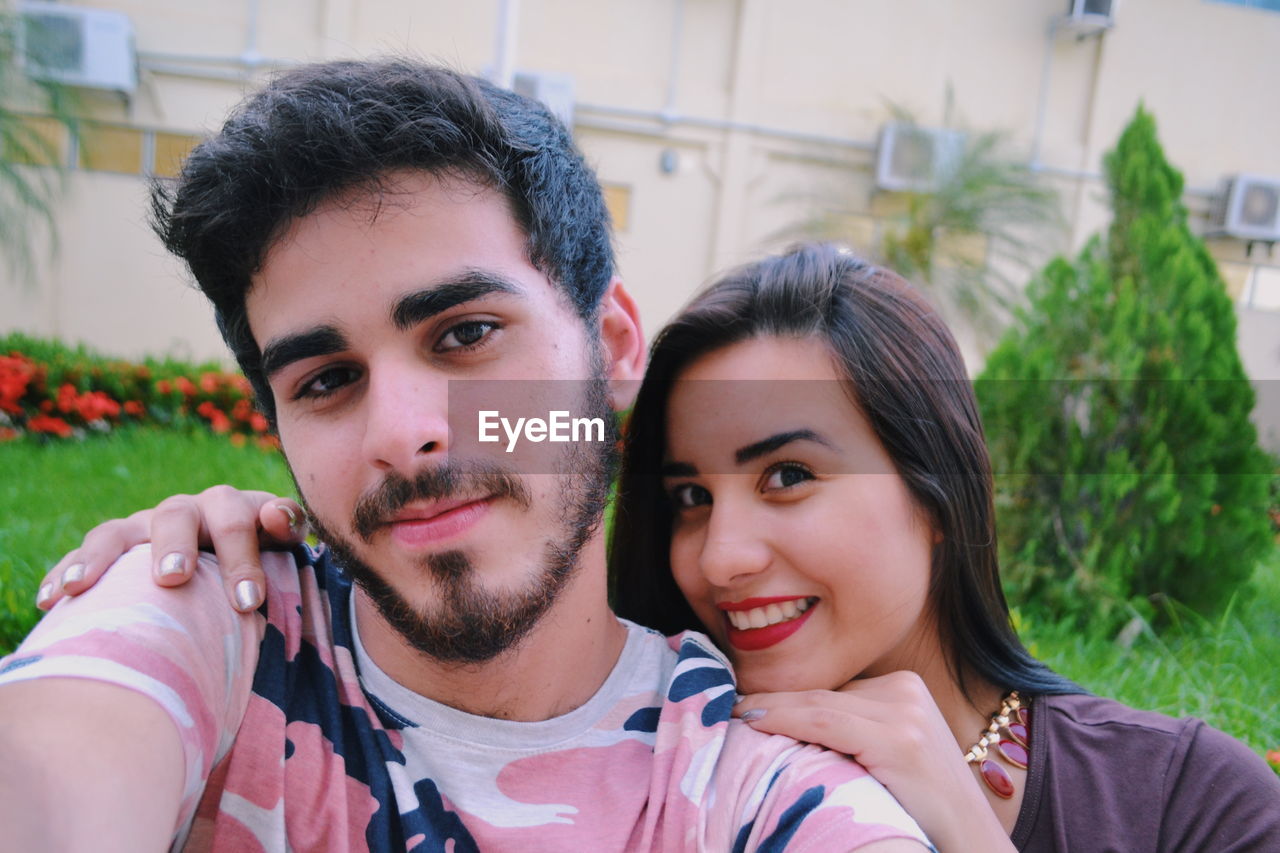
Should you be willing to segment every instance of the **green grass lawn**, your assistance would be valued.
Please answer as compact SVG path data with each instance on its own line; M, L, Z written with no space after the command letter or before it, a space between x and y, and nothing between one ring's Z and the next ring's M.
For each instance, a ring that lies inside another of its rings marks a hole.
M136 427L80 442L58 442L41 446L26 440L0 444L0 564L0 655L8 653L36 622L39 615L33 604L40 578L66 552L79 544L84 533L97 523L154 505L165 496L182 492L194 493L219 482L293 495L293 485L280 455L251 446L235 447L226 438L201 431L185 432Z
M1280 747L1280 680L1274 671L1280 658L1280 548L1276 548L1225 614L1210 622L1190 614L1158 635L1146 628L1127 649L1109 639L1088 637L1053 625L1022 625L1022 637L1033 653L1092 692L1117 699L1129 705L1173 715L1198 717L1248 743L1261 754Z
M33 602L39 579L95 523L149 506L172 493L197 491L219 482L292 494L292 485L280 456L251 447L236 448L220 436L136 428L79 443L59 443L40 446L24 441L0 444L0 616L0 654L7 653L38 619ZM1140 708L1200 717L1250 744L1257 751L1280 748L1280 680L1273 671L1280 656L1280 549L1275 550L1229 613L1210 624L1190 617L1158 636L1145 631L1126 649L1107 639L1088 637L1047 624L1023 625L1024 635L1033 652L1089 689Z

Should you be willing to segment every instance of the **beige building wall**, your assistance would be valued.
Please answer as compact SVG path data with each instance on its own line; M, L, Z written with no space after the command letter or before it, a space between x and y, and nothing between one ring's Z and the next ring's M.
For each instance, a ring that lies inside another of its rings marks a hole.
M799 225L825 210L840 208L846 240L865 251L875 241L879 218L896 200L874 188L874 156L879 131L897 104L928 126L951 119L976 130L1005 129L1013 155L1041 170L1061 193L1068 230L1043 240L1043 256L1074 249L1107 222L1100 160L1140 101L1155 114L1168 156L1187 175L1187 204L1202 227L1218 182L1235 171L1280 177L1280 117L1274 89L1280 74L1280 14L1207 0L1115 0L1115 28L1083 39L1054 26L1068 0L521 0L514 24L516 68L569 75L575 84L574 134L607 188L618 222L619 263L652 333L715 271L796 239ZM102 122L178 138L215 129L227 110L275 67L315 59L407 52L479 74L494 67L500 0L230 0L220 4L169 0L85 0L74 4L125 12L135 26L141 84L130 101L104 92L86 96L86 110ZM0 331L18 329L80 341L121 356L167 353L193 357L226 357L206 309L145 226L145 183L140 175L80 168L58 210L62 250L26 283L0 279ZM1280 377L1280 259L1258 246L1250 258L1239 241L1215 240L1211 245L1242 308L1242 351L1254 377ZM986 342L961 329L971 362L979 361Z

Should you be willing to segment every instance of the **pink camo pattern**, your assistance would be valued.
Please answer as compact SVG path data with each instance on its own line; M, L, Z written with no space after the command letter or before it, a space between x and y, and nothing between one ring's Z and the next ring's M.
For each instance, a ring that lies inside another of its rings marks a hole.
M286 717L286 709L252 690L260 647L269 622L283 635L285 660L292 662L307 648L332 672L340 705L361 711L390 748L411 755L419 737L432 750L434 734L413 728L384 728L361 687L351 649L333 643L333 614L311 566L299 570L290 554L263 554L269 580L267 615L240 616L226 606L217 568L204 559L194 581L177 591L157 589L149 580L149 551L133 550L88 595L58 604L14 654L0 661L0 684L34 677L69 675L117 683L155 698L172 717L182 740L187 772L182 810L175 828L175 846L204 850L362 850L370 848L368 828L381 808L395 809L398 818L423 808L406 762L366 760L389 777L395 799L381 804L369 785L356 779L320 725ZM821 786L821 801L804 815L785 844L785 850L851 850L881 838L923 838L917 826L860 766L824 750L761 734L733 720L704 725L700 715L719 693L705 690L676 702L664 701L669 684L686 667L727 666L704 637L690 633L669 639L647 636L654 675L563 748L524 755L477 756L477 765L492 761L493 800L555 810L559 817L528 825L502 825L489 814L464 810L450 796L449 779L440 780L442 813L454 813L481 850L718 850L771 848L768 841L811 789ZM658 704L662 709L656 732L623 730L633 713ZM442 849L404 822L405 849ZM692 642L715 658L676 659L685 642Z

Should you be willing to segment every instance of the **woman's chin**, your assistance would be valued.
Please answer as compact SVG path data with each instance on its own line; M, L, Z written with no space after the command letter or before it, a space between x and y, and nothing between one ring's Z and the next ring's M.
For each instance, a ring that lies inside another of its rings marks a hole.
M744 668L735 668L738 692L745 695L756 693L800 691L814 689L823 686L813 683L813 679L805 679L795 672L778 671L771 668L757 667L746 667Z

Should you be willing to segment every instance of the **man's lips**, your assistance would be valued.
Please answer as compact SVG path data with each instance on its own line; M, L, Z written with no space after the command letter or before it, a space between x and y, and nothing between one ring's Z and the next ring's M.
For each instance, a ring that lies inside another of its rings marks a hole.
M742 651L754 651L767 648L783 641L800 629L809 618L819 601L816 597L794 596L752 598L736 602L724 602L716 605L724 614L728 641L735 648Z
M487 513L492 503L492 497L435 502L424 505L411 505L400 510L383 524L390 529L392 540L404 547L415 549L430 547L465 533Z

